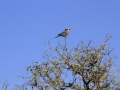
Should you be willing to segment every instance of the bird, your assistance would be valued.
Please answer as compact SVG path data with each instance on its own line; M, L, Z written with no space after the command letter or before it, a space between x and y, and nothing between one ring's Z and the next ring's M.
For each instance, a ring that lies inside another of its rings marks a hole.
M65 37L69 34L70 28L66 28L66 29L57 35L56 37L52 38L53 39L57 38L61 36L61 37Z

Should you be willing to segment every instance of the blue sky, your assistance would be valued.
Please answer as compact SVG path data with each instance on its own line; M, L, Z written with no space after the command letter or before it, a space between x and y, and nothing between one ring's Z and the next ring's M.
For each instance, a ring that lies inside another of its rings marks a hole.
M118 68L119 67L120 69L119 63L120 63L119 59L120 53L120 40L119 42L120 36L120 0L0 0L0 81L3 81L3 79L7 79L10 83L11 84L9 88L13 88L14 84L17 83L19 84L23 82L22 78L18 78L14 76L22 76L26 75L26 67L30 65L32 65L31 61L35 62L36 61L41 62L45 61L40 57L44 54L43 53L47 48L44 44L44 42L48 43L48 41L66 28L68 27L71 28L70 34L68 35L67 40L67 45L70 49L74 47L82 40L87 44L88 41L92 39L94 42L98 43L98 45L103 43L106 34L110 34L114 37L109 41L110 47L111 48L115 48L115 49L112 54L113 55L118 56L118 58L115 62ZM65 39L61 38L58 38L51 41L51 46L56 46L58 42L63 43Z

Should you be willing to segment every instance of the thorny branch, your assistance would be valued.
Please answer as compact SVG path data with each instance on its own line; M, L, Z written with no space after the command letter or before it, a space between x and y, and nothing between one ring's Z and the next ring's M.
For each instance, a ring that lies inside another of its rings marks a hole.
M43 58L47 60L47 62L44 62L40 63L36 62L33 66L29 66L27 69L27 71L31 72L32 76L30 82L33 84L28 84L34 87L41 88L41 90L44 90L52 88L54 90L65 90L69 88L73 90L93 90L97 89L98 90L102 90L108 88L112 90L110 87L114 80L115 79L114 75L111 75L110 72L112 68L114 68L113 64L114 66L113 60L117 58L116 57L112 57L110 53L114 50L112 49L110 50L107 43L108 41L111 37L110 35L107 35L103 44L99 46L92 46L92 40L88 42L88 45L85 45L83 41L76 46L76 47L69 51L66 45L66 37L65 40L65 45L61 45L59 42L58 45L56 48L52 48L50 45L50 41L47 45L49 49L49 50L44 52L44 54ZM71 80L66 80L69 79Z

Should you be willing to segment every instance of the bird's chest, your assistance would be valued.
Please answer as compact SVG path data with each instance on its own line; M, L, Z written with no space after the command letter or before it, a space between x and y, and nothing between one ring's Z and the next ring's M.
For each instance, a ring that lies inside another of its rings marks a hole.
M65 33L67 35L69 33L68 29Z

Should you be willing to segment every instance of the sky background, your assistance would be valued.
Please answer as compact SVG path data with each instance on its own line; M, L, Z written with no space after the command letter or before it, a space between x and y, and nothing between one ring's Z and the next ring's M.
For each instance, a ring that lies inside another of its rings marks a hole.
M0 0L0 81L7 79L10 84L9 89L10 90L14 87L14 84L21 84L25 81L21 78L15 77L18 76L23 76L27 75L26 72L26 67L33 64L31 63L34 62L42 62L45 60L41 58L44 52L48 48L44 45L45 41L47 43L48 41L66 28L69 27L71 30L67 38L67 45L70 50L74 47L82 40L87 44L89 40L92 40L98 44L98 45L103 44L104 39L106 35L107 34L111 34L113 38L108 42L110 45L110 49L115 48L115 50L111 54L116 56L118 57L115 61L116 64L119 69L120 67L120 33L120 0ZM51 46L56 46L58 42L63 43L64 43L64 39L61 37L62 38L58 38L51 41Z

